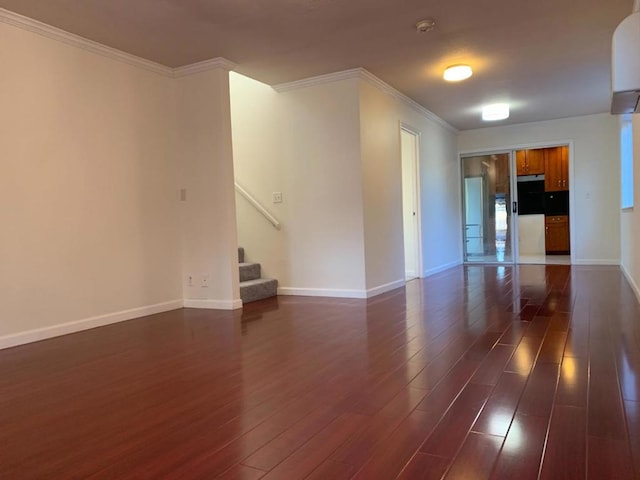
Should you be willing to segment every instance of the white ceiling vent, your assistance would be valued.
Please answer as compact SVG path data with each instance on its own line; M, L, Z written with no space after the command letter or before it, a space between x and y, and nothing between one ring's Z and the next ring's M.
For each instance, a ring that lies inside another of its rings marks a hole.
M635 12L623 20L616 29L613 36L612 49L612 87L613 95L612 100L611 113L616 114L640 113L640 12Z

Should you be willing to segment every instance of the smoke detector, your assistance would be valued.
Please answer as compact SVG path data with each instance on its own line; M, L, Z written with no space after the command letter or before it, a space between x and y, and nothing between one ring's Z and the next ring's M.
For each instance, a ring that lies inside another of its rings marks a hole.
M433 19L426 19L420 21L416 23L416 28L418 33L425 33L430 31L434 29L436 24L435 20Z

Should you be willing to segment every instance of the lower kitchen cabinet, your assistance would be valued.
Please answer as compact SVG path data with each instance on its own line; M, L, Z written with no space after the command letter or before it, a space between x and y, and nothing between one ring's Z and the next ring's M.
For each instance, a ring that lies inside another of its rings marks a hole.
M569 224L569 219L568 215L545 216L545 249L547 254L570 254L570 249Z

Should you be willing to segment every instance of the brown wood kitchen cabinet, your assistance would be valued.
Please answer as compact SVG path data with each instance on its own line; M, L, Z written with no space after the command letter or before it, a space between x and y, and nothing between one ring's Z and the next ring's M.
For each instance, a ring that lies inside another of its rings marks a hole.
M568 147L566 146L545 149L545 191L560 191L569 190Z
M516 159L517 175L528 175L545 174L545 155L544 153L545 149L533 149L531 150L520 150L516 151Z
M547 254L568 254L570 250L569 225L569 217L566 215L545 216L545 249Z

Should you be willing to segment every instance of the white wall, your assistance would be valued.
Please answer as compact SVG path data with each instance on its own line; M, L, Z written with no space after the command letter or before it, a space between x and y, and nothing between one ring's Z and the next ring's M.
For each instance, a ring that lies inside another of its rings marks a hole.
M182 188L186 189L186 201L181 202L182 262L182 281L186 306L192 307L232 309L241 307L238 282L236 219L229 91L229 72L222 68L218 68L177 79L177 116L176 141L181 173Z
M400 124L396 112L395 100L366 81L360 81L360 133L363 182L365 248L367 290L396 282L403 283L405 278L402 196L402 172L400 134Z
M235 172L238 182L255 197L281 222L282 228L278 232L241 197L237 196L239 241L246 250L248 260L262 263L265 276L278 278L281 293L316 294L353 296L365 289L363 244L361 172L359 157L359 112L357 79L350 79L277 93L270 87L242 76L231 74L232 123ZM271 192L283 192L283 204L271 203Z
M535 145L551 145L571 140L573 145L570 169L570 185L572 192L572 243L575 247L573 253L576 263L595 264L618 264L620 259L620 179L618 124L616 117L606 114L601 114L502 127L494 127L460 132L458 139L458 147L461 152L467 152Z
M640 199L640 115L633 115L633 147L634 169L634 207L632 208L623 210L621 216L621 264L640 301L640 254L639 250L640 240L640 215L638 211Z
M372 289L404 279L403 229L402 216L402 187L400 125L404 124L420 135L420 207L423 264L422 275L426 275L461 262L461 241L459 234L461 218L455 131L446 128L425 116L377 85L363 79L360 84L362 162L363 170L365 235L367 288Z
M282 121L282 140L287 148L284 153L288 163L281 173L286 191L291 192L291 197L286 205L288 224L287 249L289 278L280 285L284 287L353 291L361 291L365 284L363 271L362 176L360 165L357 82L354 78L343 81L313 86L281 93Z
M177 170L171 133L174 126L173 80L0 22L0 180L0 339L30 330L46 330L65 323L181 299L177 188Z
M239 241L246 248L248 259L262 263L265 275L278 278L282 293L364 296L404 283L400 122L404 122L421 134L422 234L424 253L424 273L431 273L460 262L460 212L455 133L423 115L386 91L357 75L322 83L311 82L279 93L268 86L239 75L231 74L231 91L234 159L237 180L281 222L283 230L277 231L244 199L237 196ZM271 192L283 192L283 204L272 204Z
M2 152L0 159L0 201L9 208L0 209L3 234L0 238L0 346L36 339L180 306L184 297L188 305L223 308L238 307L237 245L228 74L220 69L175 79L1 23L0 61L4 69L0 79L0 129ZM283 221L282 231L276 231L260 217L239 229L245 235L248 258L260 261L288 293L360 296L387 278L380 266L389 265L390 278L396 278L401 264L400 230L394 232L389 250L379 259L370 255L369 279L365 273L363 174L361 147L360 80L352 78L275 94L271 88L246 79L231 86L238 139L232 139L240 157L259 161L237 163L240 180ZM368 169L368 213L382 206L387 209L380 221L370 216L370 240L387 225L397 226L393 206L382 205L377 186L384 187L395 205L399 199L396 183L384 183L375 169ZM378 123L399 160L399 131L396 119L391 130L382 122ZM443 142L425 142L428 132L423 137L424 152L447 148ZM285 203L270 205L271 191L282 191ZM384 157L367 156L367 161L386 169ZM394 161L390 176L399 179L399 162ZM242 199L240 211L257 215ZM186 189L186 202L177 201L180 188ZM203 289L203 275L207 275L209 285ZM423 171L423 184L431 176ZM279 254L268 255L271 247Z

